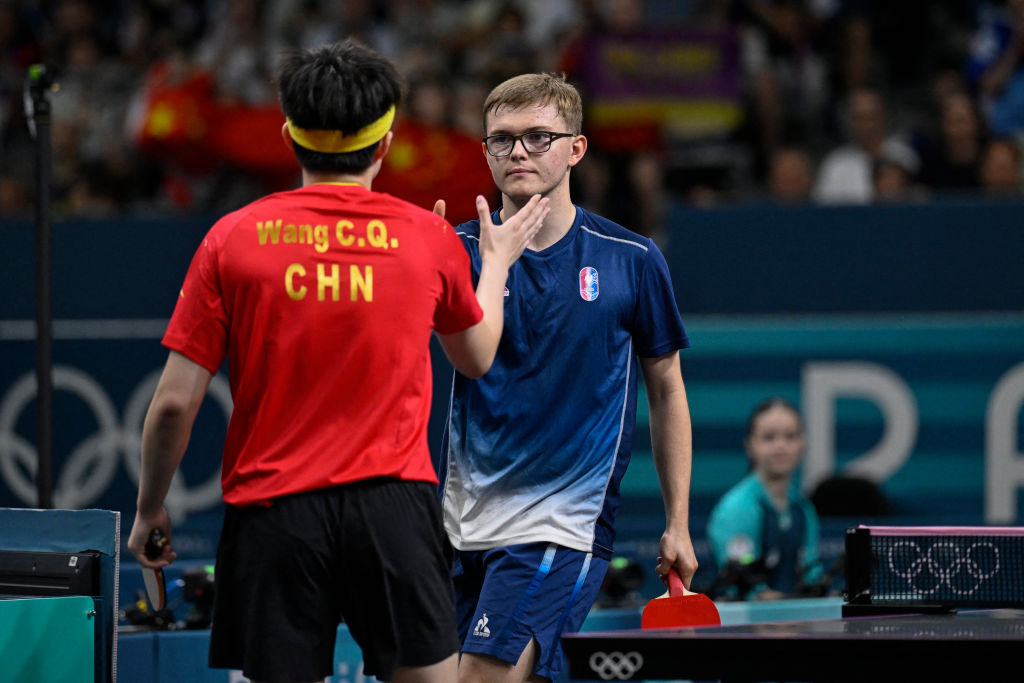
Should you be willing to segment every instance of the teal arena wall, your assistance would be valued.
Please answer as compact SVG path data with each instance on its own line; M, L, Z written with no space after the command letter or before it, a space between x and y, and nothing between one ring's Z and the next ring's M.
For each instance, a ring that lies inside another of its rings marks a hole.
M875 478L890 502L890 520L901 523L1014 524L1021 520L1019 463L1024 457L1020 425L1024 386L1024 233L1019 226L1024 204L965 201L874 207L780 207L755 205L704 211L678 206L672 211L665 250L693 347L681 353L694 425L693 532L699 543L712 502L746 471L742 445L744 418L756 402L770 395L785 395L803 408L808 430L804 486L850 468ZM193 252L212 220L193 218L57 222L54 227L55 500L59 507L118 510L126 531L133 517L139 434L145 409L166 355L159 342ZM5 254L5 294L0 303L0 507L35 506L33 224L9 222L0 227L0 253ZM176 546L182 557L212 557L220 520L218 464L230 398L223 372L213 384L168 505L177 518ZM661 509L642 404L632 462L626 475L619 527L620 547L646 554L660 533ZM452 371L435 345L435 387L429 444L437 449Z

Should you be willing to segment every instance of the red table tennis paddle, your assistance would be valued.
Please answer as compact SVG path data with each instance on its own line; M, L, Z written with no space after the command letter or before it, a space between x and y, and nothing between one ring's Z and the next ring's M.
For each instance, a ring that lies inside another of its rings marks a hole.
M684 587L680 575L674 570L670 570L668 575L669 591L664 595L649 601L643 611L641 617L641 629L674 628L700 626L716 626L721 624L720 615L714 603L705 595L691 592Z
M153 568L143 567L142 572L148 601L155 612L162 610L166 604L166 583L162 568ZM145 546L145 553L148 558L153 559L159 558L168 540L161 529L156 528L152 530Z

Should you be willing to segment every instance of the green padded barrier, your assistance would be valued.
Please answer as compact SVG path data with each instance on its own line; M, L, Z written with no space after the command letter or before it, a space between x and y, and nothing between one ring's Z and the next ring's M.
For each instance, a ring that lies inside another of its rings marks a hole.
M0 683L95 683L95 614L93 598L85 596L17 599L0 599Z

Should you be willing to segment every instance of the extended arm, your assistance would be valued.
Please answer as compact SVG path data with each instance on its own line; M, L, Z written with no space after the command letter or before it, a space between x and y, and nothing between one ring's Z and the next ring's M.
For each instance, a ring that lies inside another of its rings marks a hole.
M487 201L481 196L477 196L477 207L480 220L480 249L482 266L475 294L484 314L479 323L459 333L437 336L449 360L460 373L474 379L483 375L491 366L503 331L504 315L504 289L509 269L523 252L530 240L540 228L549 211L548 199L535 195L523 208L499 226L493 226Z
M653 455L665 506L666 528L660 542L660 555L657 572L664 582L670 568L675 568L683 580L683 585L688 587L698 567L689 532L689 496L692 460L692 446L691 423L678 352L674 351L661 357L640 359L648 397Z
M1014 12L1013 19L1012 33L1007 44L999 56L983 73L979 83L982 94L989 97L995 97L1002 91L1017 69L1020 62L1021 46L1024 39L1024 13L1018 10Z
M154 567L169 564L175 557L170 542L165 546L163 555L155 561L147 559L143 549L152 528L161 528L170 539L170 520L163 503L187 446L194 421L212 377L209 371L173 350L169 355L145 419L142 436L140 477L136 516L127 545L142 565Z

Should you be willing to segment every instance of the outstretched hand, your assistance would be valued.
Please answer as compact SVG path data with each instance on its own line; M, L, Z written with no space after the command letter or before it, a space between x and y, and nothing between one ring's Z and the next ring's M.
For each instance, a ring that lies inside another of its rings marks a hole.
M507 269L518 259L532 239L540 229L550 210L549 199L536 194L520 210L496 227L491 220L488 203L482 195L477 196L476 205L480 222L480 251L482 256L489 254ZM438 208L435 204L435 214Z

